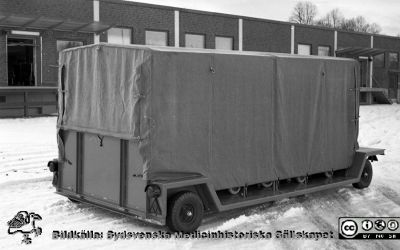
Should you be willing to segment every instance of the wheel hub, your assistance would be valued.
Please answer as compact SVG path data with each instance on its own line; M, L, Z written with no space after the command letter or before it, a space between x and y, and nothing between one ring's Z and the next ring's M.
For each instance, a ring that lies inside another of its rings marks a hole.
M188 204L184 206L183 206L180 212L180 217L182 221L186 223L190 223L194 218L194 207Z

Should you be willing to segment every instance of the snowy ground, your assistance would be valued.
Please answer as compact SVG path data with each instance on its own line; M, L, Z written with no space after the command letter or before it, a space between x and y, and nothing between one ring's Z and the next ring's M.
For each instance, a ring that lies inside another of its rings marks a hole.
M381 157L374 165L374 179L369 189L357 190L350 186L308 195L301 197L282 200L271 204L233 211L206 218L199 230L206 231L226 230L233 231L273 231L286 229L300 231L335 231L335 239L309 240L301 239L287 240L273 239L255 240L181 240L177 239L161 240L75 240L51 240L51 231L56 230L93 230L103 232L108 230L121 231L158 231L164 228L135 219L129 218L85 205L72 203L64 197L54 194L54 189L51 184L51 176L46 167L47 160L57 157L55 121L55 117L23 119L0 119L0 209L1 213L0 224L0 249L7 249L122 249L126 248L183 249L215 248L230 249L335 249L339 248L354 249L400 249L400 241L345 241L336 239L338 216L400 216L400 105L379 105L375 106L362 106L361 110L359 143L363 146L386 148L386 155ZM26 210L40 214L44 219L37 224L43 228L43 234L33 240L32 245L21 244L22 234L8 235L6 222L12 218L19 210Z

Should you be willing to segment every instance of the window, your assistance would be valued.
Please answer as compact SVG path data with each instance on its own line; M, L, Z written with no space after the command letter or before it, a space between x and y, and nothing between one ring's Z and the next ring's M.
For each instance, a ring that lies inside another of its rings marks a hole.
M185 47L192 48L205 48L205 35L191 34L185 34Z
M167 46L167 38L168 36L166 31L146 31L145 34L145 44L148 45L163 46Z
M233 50L233 38L231 37L222 37L216 36L215 39L215 47L216 49L227 50Z
M298 44L298 54L301 55L311 55L311 45L302 44Z
M393 69L397 69L398 68L398 64L399 60L398 53L390 52L389 55L389 68Z
M330 47L328 46L318 46L318 55L321 56L330 56Z
M121 44L131 44L131 29L125 28L112 28L107 31L108 38L108 43Z
M81 46L83 46L83 42L81 41L71 41L61 40L57 40L56 42L57 52L59 52L65 49L70 48Z
M35 40L32 38L15 38L9 37L7 40L7 52L8 86L35 86L36 82L36 58L35 47L36 49Z
M374 67L378 67L382 68L385 67L385 54L383 53L380 54L375 56L374 57L373 59Z

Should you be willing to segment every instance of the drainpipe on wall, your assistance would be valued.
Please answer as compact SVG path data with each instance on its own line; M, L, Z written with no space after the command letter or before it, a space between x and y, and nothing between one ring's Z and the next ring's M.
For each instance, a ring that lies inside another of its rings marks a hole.
M336 58L337 44L337 32L335 29L334 34L334 55Z
M99 0L93 0L93 21L100 21L100 5ZM100 43L100 35L96 34L94 34L94 44L96 44Z
M294 54L295 52L295 26L293 25L291 25L291 54Z
M179 30L180 23L180 19L179 21L180 14L178 10L175 10L174 13L174 35L175 33L174 40L174 46L176 47L180 47L180 28Z
M243 51L243 19L240 18L238 21L238 32L239 44L238 49L239 51Z
M370 72L369 79L369 87L372 88L373 86L373 57L370 57L369 60L369 74ZM371 34L371 48L375 47L374 46L374 38Z

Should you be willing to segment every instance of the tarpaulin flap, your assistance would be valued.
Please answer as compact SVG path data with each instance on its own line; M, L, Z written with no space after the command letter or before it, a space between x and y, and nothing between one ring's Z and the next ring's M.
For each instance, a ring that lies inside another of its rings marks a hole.
M151 53L146 50L136 50L124 48L100 47L85 47L77 50L68 50L60 54L60 66L62 74L60 78L60 114L59 125L66 129L72 129L129 139L140 139L139 118L140 112L138 104L146 95L150 86L150 79Z
M277 77L274 87L274 159L274 163L279 177L284 179L296 176L303 176L321 172L346 168L350 166L353 155L356 138L356 126L355 122L356 110L355 100L356 96L356 81L354 73L355 62L350 61L340 62L310 59L306 60L299 60L295 58L277 58Z
M100 44L65 51L61 55L60 63L65 66L64 80L65 90L61 99L59 127L128 139L138 139L140 156L143 160L143 175L145 179L154 180L167 176L200 175L209 177L216 190L348 168L351 164L357 145L357 80L358 64L355 60L314 57L308 57L261 53L220 52L213 50L194 50L137 46L121 46Z

